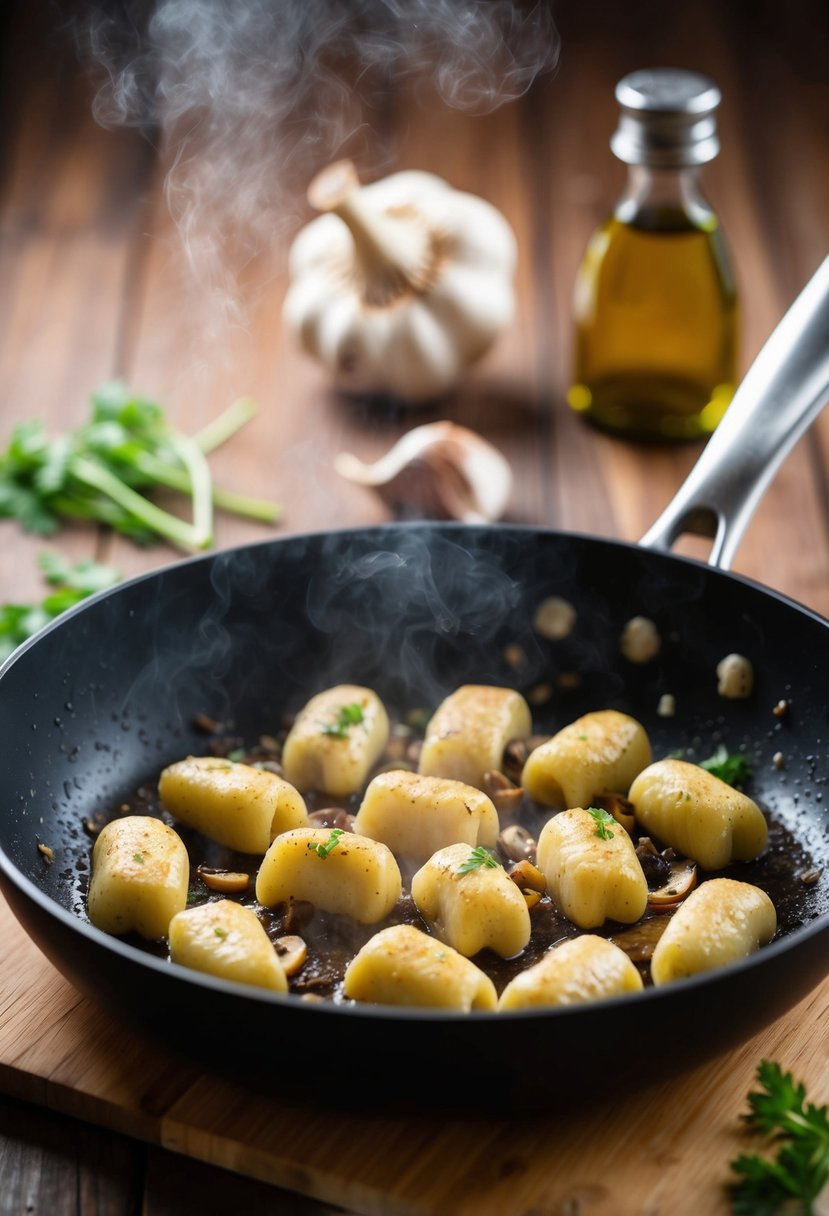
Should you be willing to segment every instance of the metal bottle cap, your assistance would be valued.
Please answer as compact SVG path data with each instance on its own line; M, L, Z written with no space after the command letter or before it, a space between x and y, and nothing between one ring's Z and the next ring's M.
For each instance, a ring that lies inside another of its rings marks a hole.
M640 70L626 76L617 85L615 92L621 111L618 126L611 139L611 149L618 158L627 163L667 168L700 165L711 160L717 155L720 146L717 133L716 112L722 97L719 88L706 76L682 69L658 68Z

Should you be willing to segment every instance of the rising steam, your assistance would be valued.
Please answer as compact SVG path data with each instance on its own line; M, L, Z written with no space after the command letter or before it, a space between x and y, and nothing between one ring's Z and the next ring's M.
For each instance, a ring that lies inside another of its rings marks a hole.
M135 126L157 142L164 160L166 196L191 268L201 290L233 300L242 271L295 227L307 182L314 171L344 151L370 167L394 162L394 150L383 146L380 117L383 105L404 82L429 89L439 104L482 115L524 94L538 75L552 71L558 61L559 39L547 4L528 5L516 0L155 0L123 0L118 4L100 2L92 7L82 29L83 53L103 76L93 107L97 121L106 126Z

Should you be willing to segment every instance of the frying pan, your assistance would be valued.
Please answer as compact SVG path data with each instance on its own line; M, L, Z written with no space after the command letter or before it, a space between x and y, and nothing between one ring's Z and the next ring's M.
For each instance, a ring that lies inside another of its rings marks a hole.
M738 542L766 483L829 396L829 258L773 333L675 501L638 545L526 527L412 523L295 536L185 560L120 585L70 611L18 650L0 670L0 883L16 916L46 956L74 985L150 1041L157 1039L207 1066L296 1100L389 1108L524 1111L608 1095L721 1054L788 1010L825 976L829 943L829 841L827 665L829 622L787 598L727 571ZM342 680L370 684L391 706L430 706L465 681L556 689L548 706L538 708L538 729L551 730L590 709L614 706L644 723L657 756L688 745L706 756L717 741L746 752L753 771L752 794L794 838L780 857L794 895L781 910L788 932L749 959L711 973L623 999L567 1009L471 1014L313 1003L257 991L171 965L91 927L82 908L89 849L82 820L127 798L166 764L206 747L195 716L206 713L250 740L276 729L285 711L298 709L313 692ZM636 613L654 619L664 641L660 657L647 665L630 664L618 651L621 628ZM567 598L577 610L577 626L565 640L545 641L531 627L535 607L550 594ZM751 698L728 702L717 693L716 664L735 650L753 660L757 680ZM668 552L683 530L713 537L709 565ZM663 692L676 697L676 715L668 720L656 712ZM805 866L822 873L813 887L797 882ZM54 849L54 865L45 866L37 841ZM771 713L782 697L791 703L785 720ZM519 668L509 665L514 643L524 652Z

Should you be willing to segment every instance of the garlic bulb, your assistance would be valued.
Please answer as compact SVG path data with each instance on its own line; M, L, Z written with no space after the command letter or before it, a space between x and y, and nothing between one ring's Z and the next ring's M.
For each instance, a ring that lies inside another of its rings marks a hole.
M387 394L407 403L424 403L452 389L470 364L482 355L514 317L515 234L499 210L479 197L452 189L442 178L420 171L401 171L362 187L352 164L342 160L321 171L310 184L307 197L322 214L302 229L291 246L288 265L290 282L283 309L283 322L299 339L305 350L331 369L337 388L350 392Z
M504 456L492 445L475 432L446 420L417 427L405 434L386 454L373 464L366 464L350 453L340 453L335 459L335 469L345 478L376 489L387 500L409 511L416 507L420 515L446 517L468 523L492 522L501 517L507 506L512 486L512 471Z

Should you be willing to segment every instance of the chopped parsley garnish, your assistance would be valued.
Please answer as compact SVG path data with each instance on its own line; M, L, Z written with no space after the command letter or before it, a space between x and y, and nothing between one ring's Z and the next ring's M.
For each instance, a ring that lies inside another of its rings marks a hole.
M751 770L744 755L737 753L729 753L724 745L720 744L715 752L708 758L699 762L702 768L734 787L742 787L749 779L751 775Z
M458 868L457 873L463 875L482 867L487 868L498 868L500 864L487 849L481 846L478 846L471 849L469 856L465 862Z
M363 723L364 719L363 710L359 703L351 703L340 708L337 717L334 722L323 725L322 730L324 734L340 738L347 738L348 731L351 726Z
M242 761L247 753L245 748L238 748L229 752L226 759L232 763L236 763Z
M757 1069L756 1078L761 1088L748 1094L750 1111L742 1117L751 1129L770 1138L777 1149L775 1157L743 1153L730 1163L739 1180L729 1187L733 1213L737 1216L773 1216L785 1212L797 1212L807 1216L813 1212L813 1203L829 1181L829 1123L826 1106L818 1107L806 1101L805 1086L796 1083L790 1073L784 1073L777 1063L763 1059Z
M344 829L333 828L330 832L328 840L324 843L318 843L308 842L307 849L314 852L321 858L327 858L338 843L340 838L344 833Z
M227 937L227 930L221 927L216 926L218 927L214 927L214 934L218 937L223 939L223 938Z
M617 822L613 816L604 809L593 807L588 807L586 812L592 816L596 823L595 835L604 840L612 839L616 835L614 831L610 830L611 826L615 826Z
M143 854L136 852L133 856L133 861L139 864L145 864L145 858Z

